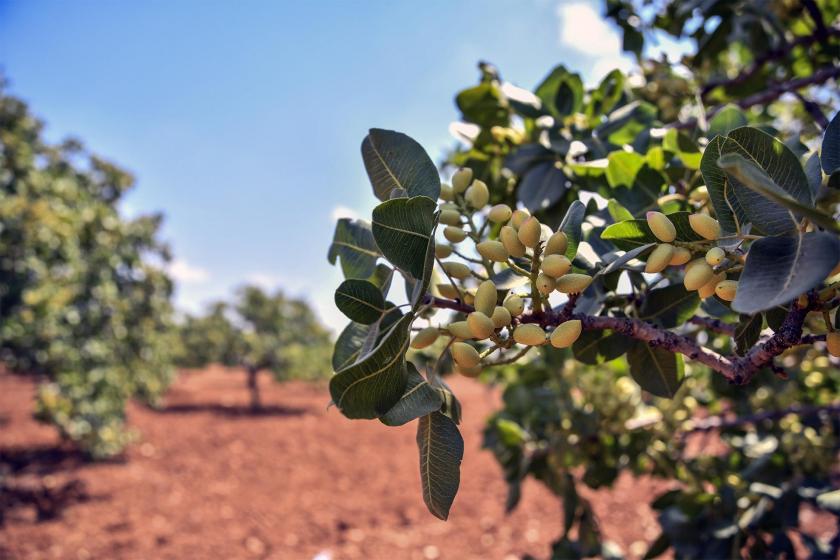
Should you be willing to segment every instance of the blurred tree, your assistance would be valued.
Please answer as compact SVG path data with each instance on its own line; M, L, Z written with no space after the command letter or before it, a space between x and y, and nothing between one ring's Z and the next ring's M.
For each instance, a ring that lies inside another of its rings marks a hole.
M240 290L234 303L230 306L221 302L212 304L206 315L197 317L187 316L180 328L181 349L176 363L186 367L204 367L212 363L245 368L246 383L250 393L250 404L253 411L262 408L258 379L259 372L265 370L272 372L277 380L325 378L330 375L331 338L305 301L289 298L279 291L272 295L254 286L246 286Z
M80 142L71 139L53 147L41 139L42 126L22 101L6 94L0 81L0 359L13 372L36 375L43 381L38 392L38 418L54 423L63 434L94 456L107 456L119 452L130 437L124 427L124 407L128 398L136 396L154 405L171 380L171 282L161 267L170 259L168 248L157 238L162 216L151 215L129 220L119 215L118 204L134 183L131 175L85 150Z

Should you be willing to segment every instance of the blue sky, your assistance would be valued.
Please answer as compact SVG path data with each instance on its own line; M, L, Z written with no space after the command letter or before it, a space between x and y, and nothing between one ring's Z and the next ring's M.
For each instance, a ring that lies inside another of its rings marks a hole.
M196 310L212 299L229 297L235 287L250 281L308 298L328 325L337 330L345 321L333 307L332 295L341 278L325 259L337 215L368 216L374 204L359 153L359 144L369 127L391 128L412 135L436 158L455 142L447 130L457 116L453 101L455 92L476 82L478 60L494 62L506 80L531 89L557 62L582 72L590 82L618 65L627 68L630 60L620 55L618 33L600 21L601 2L524 1L328 2L114 1L0 0L0 66L11 84L10 91L28 101L35 113L46 121L49 139L78 135L90 149L134 172L139 183L124 205L128 214L161 210L166 216L163 236L172 244L176 258L171 270L177 281L176 303L181 309Z

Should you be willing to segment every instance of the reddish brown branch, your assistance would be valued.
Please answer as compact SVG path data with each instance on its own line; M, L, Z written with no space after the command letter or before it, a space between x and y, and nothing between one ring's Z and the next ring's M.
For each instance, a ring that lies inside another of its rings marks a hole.
M550 312L530 313L519 318L520 323L538 323L545 328L557 325L570 319L580 319L584 330L610 330L636 340L680 354L705 365L722 375L733 384L743 385L749 383L758 372L767 367L775 370L774 359L790 348L802 344L804 339L810 339L810 335L803 338L803 325L808 312L823 308L814 299L804 308L794 304L779 329L766 340L756 345L743 356L733 355L725 356L700 345L693 339L634 318L624 317L595 316L572 312L576 298L570 298L569 302L560 313ZM427 302L439 308L450 309L467 313L475 309L461 302L428 296ZM718 326L724 329L725 322Z

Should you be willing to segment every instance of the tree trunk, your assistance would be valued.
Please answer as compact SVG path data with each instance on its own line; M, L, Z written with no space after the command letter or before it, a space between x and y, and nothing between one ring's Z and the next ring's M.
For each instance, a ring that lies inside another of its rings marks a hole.
M258 382L258 368L254 366L247 366L247 385L250 392L250 406L252 411L258 411L262 408Z

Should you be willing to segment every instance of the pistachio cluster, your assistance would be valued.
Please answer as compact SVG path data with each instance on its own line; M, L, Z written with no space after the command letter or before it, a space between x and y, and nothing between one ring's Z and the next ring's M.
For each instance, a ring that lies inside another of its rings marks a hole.
M442 185L440 222L444 225L443 236L448 243L436 243L435 254L448 281L437 283L435 287L440 296L462 302L474 309L464 318L439 327L430 326L418 332L411 343L413 348L424 348L432 344L442 335L452 338L451 354L463 375L474 376L480 372L482 361L497 351L503 352L517 345L532 347L548 343L557 349L571 346L580 335L582 328L580 320L565 321L548 333L537 323L526 321L529 306L531 312L538 312L548 305L548 298L554 291L565 294L580 293L588 287L592 279L589 275L576 272L567 253L568 239L563 231L554 232L524 209L513 209L504 203L489 207L490 198L488 186L480 180L473 180L471 169L463 168L454 173L450 185ZM522 277L525 284L520 292L498 289L492 278L506 269ZM475 249L460 246L465 241L471 242ZM461 260L447 260L454 255Z
M685 288L690 291L698 291L699 296L704 299L716 295L724 301L734 301L737 291L738 281L727 279L727 272L737 270L740 266L743 256L716 245L706 248L709 242L717 242L721 236L721 227L717 220L706 214L696 213L689 216L689 226L704 241L681 243L675 241L677 236L676 227L666 215L655 211L651 211L646 214L647 225L660 242L649 255L646 262L645 273L659 273L669 266L685 266L684 283ZM698 250L705 252L698 257Z

